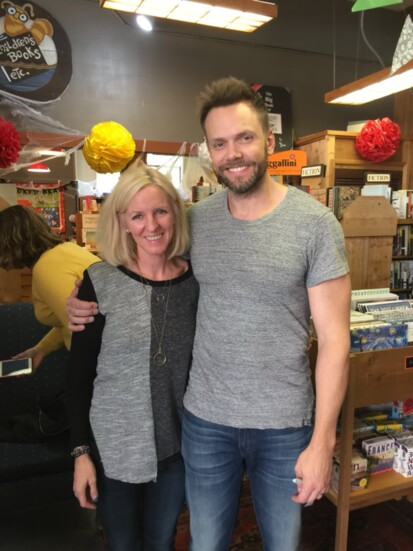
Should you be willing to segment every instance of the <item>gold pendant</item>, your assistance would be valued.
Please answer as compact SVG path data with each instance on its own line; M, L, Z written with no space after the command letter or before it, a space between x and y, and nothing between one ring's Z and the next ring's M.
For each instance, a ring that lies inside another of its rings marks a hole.
M159 348L157 353L154 355L153 359L156 366L159 367L163 366L166 362L167 361L166 356L163 352L161 348Z

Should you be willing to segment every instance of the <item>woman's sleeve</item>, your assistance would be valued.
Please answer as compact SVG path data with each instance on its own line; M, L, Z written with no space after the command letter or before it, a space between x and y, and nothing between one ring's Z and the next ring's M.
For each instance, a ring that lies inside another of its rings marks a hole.
M105 317L100 313L95 316L94 321L86 325L84 330L80 332L73 332L67 372L67 398L69 422L71 427L71 441L72 449L77 446L90 444L91 436L89 414L93 392L93 385L96 374L97 362L100 350L103 330L105 323ZM86 269L82 284L77 297L84 300L97 302L96 294L92 283Z
M58 327L55 327L49 331L35 346L37 348L42 351L46 355L47 355L56 350L64 346L64 342L62 328Z

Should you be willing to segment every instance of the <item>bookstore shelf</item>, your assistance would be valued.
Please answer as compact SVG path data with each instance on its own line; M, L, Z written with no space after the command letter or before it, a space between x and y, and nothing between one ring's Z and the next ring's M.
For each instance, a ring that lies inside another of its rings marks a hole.
M350 360L349 383L342 409L342 430L340 442L340 472L338 494L331 490L326 496L337 506L335 551L346 551L349 516L349 511L403 496L413 497L413 478L407 478L395 472L388 472L370 476L368 488L357 491L350 491L351 472L351 460L353 444L353 432L355 408L409 398L413 396L413 346L355 353L350 353Z
M413 254L412 250L413 242L413 218L397 218L397 234L394 238L393 243L390 284L390 291L402 295L411 299L413 291ZM399 254L403 252L408 252L411 254ZM405 277L402 276L404 272Z
M394 471L390 471L370 476L369 481L368 488L350 492L349 511L354 510L386 501L390 499L400 498L413 493L413 483L412 479L404 476ZM338 494L332 489L325 495L336 507L338 503Z
M308 165L319 164L327 165L325 175L315 186L323 188L334 187L337 178L349 179L363 181L365 171L375 172L379 171L391 173L392 181L399 181L402 189L408 189L413 177L413 170L411 160L413 145L413 139L403 139L401 145L392 157L380 163L373 163L361 158L355 148L355 139L359 132L353 132L330 130L323 131L295 139L295 146L299 149L307 152L308 160Z
M370 476L368 488L351 492L351 465L355 408L413 397L413 346L354 353L350 354L350 370L348 387L342 409L342 430L340 442L340 470L338 492L330 490L326 497L337 506L335 551L347 551L349 511L396 498L413 497L413 478L406 478L394 471ZM393 240L399 225L413 226L413 218L397 219L396 211L384 197L360 197L347 206L340 221L345 237L353 290L360 289L389 288ZM413 141L410 137L402 140L400 147L390 159L380 163L372 163L361 158L355 148L355 139L358 133L328 130L299 138L294 142L297 148L307 152L307 165L322 164L326 166L325 176L315 179L308 184L317 189L330 188L338 184L363 184L366 171L391 173L391 182L402 189L409 189L413 180ZM313 348L310 352L311 362L314 369L316 353Z

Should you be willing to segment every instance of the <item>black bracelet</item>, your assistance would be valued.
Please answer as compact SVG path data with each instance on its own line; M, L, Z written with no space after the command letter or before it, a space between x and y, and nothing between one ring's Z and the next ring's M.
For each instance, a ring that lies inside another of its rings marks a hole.
M82 445L77 447L72 450L71 455L74 458L80 457L82 455L91 453L90 452L90 446L86 445Z

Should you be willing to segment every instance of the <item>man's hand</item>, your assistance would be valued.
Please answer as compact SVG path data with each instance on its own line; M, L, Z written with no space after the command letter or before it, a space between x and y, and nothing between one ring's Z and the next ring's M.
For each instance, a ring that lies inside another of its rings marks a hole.
M42 361L44 359L45 355L42 351L35 347L32 347L14 356L13 357L12 359L32 358L32 370L34 373Z
M66 301L66 311L68 319L68 328L72 331L81 331L85 329L85 324L90 323L94 321L94 317L98 312L97 304L94 302L89 302L81 300L77 298L78 291L83 281L79 279L75 283L75 287Z
M330 486L332 462L332 454L328 448L324 449L316 449L310 444L300 455L297 461L295 469L297 479L297 494L292 496L292 500L297 503L308 504L312 504L315 500L320 499L328 490Z

